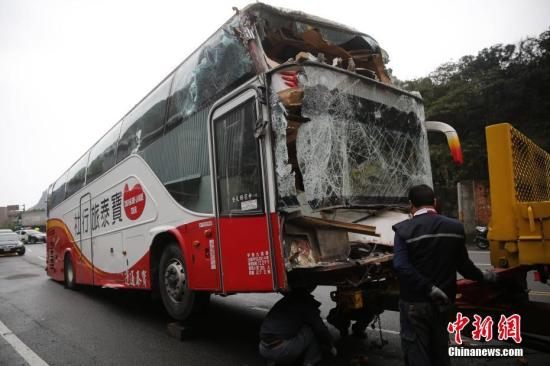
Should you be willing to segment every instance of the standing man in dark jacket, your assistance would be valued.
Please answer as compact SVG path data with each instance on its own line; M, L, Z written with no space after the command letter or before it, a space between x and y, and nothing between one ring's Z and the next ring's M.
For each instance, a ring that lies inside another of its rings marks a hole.
M400 298L399 302L402 346L406 364L410 366L423 365L449 365L447 324L449 320L449 304L454 303L456 292L456 271L466 278L478 281L495 281L495 272L482 272L469 258L465 243L464 226L458 221L436 213L434 191L428 185L419 185L411 188L409 194L412 218L392 226L395 232L393 265L400 285Z
M328 349L333 356L337 354L329 331L321 318L319 308L320 304L311 294L314 288L298 288L284 294L283 298L276 303L267 315L262 324L260 332L260 342L259 349L262 356L270 361L285 364L302 360L303 365L316 365L322 358L322 347Z

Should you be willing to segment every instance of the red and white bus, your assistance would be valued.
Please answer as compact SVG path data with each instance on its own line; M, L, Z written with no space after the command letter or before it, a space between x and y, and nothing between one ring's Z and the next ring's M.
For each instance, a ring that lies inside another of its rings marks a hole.
M374 39L351 28L302 13L282 10L255 3L238 12L148 94L51 185L48 192L47 274L71 288L81 284L113 288L142 289L159 293L170 316L185 320L213 294L281 291L293 285L322 284L337 286L340 290L353 290L386 277L391 257L391 225L405 217L407 189L418 183L432 184L426 125L421 97L393 87L384 67L385 53ZM436 127L453 134L446 124Z

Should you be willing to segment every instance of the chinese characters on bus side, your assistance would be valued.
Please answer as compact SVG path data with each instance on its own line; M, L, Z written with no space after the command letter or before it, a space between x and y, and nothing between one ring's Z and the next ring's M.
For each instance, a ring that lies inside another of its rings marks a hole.
M74 229L75 235L88 234L90 230L95 231L110 227L116 227L117 224L123 222L124 219L122 214L123 208L127 218L131 220L135 220L141 216L145 206L145 194L142 189L140 184L136 184L130 191L127 184L124 186L124 192L118 191L112 194L101 196L89 202L83 204L75 210L74 217Z
M147 286L147 271L145 270L130 270L124 272L124 282L126 286L135 287L139 287L146 288Z
M234 203L238 203L243 201L247 201L253 199L258 198L258 194L256 193L246 193L242 194L234 195L232 198L232 202Z
M240 210L243 211L257 210L258 208L258 194L256 193L245 193L243 194L238 194L233 196L232 199L232 203L235 204L240 204Z
M255 252L247 253L248 265L248 273L250 276L271 274L271 270L269 258L269 251L261 251L259 252Z
M215 247L215 243L213 239L210 239L209 242L209 246L210 262L210 266L211 270L215 270L216 268L216 262Z
M121 192L116 192L115 194L111 196L112 208L112 222L114 225L117 221L121 222L122 221L121 210L122 197Z
M514 314L508 317L501 315L497 326L498 332L498 340L505 341L510 339L518 344L522 342L521 331L521 316L517 314ZM487 316L483 318L475 313L472 325L474 329L472 332L472 339L478 341L482 339L489 341L493 339L493 328L494 322L491 316ZM454 340L456 344L462 344L462 340L461 333L470 321L469 317L465 316L460 312L458 312L455 321L449 323L447 329L449 333L454 334Z
M122 192L117 192L109 197L103 197L91 204L91 213L89 207L81 207L80 210L77 208L74 215L74 230L76 235L89 232L90 228L94 231L111 226L123 221L121 213L122 196Z

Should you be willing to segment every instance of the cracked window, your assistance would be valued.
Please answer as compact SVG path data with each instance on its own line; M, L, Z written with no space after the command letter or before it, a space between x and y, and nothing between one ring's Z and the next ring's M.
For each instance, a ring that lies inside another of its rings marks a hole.
M281 206L296 206L302 191L309 206L315 210L336 207L358 207L406 203L408 189L415 184L432 183L422 102L411 95L330 68L310 65L302 67L298 76L299 88L304 93L297 108L295 97L291 104L288 94L274 93L271 98L273 128L276 140L275 152L279 202Z

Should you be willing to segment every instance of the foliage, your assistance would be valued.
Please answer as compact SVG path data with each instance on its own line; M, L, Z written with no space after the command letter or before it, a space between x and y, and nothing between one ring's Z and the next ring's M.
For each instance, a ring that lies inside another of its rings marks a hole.
M475 56L463 56L460 60L445 63L428 76L400 83L405 89L419 91L424 99L426 111L426 119L446 122L455 127L461 139L465 164L460 167L453 166L445 141L435 136L430 136L431 154L434 183L441 201L445 202L444 211L449 214L456 212L456 182L467 179L484 180L488 179L484 128L488 125L507 121L546 150L550 150L550 29L536 38L526 38L516 45L510 44L506 45L498 44L482 50Z

